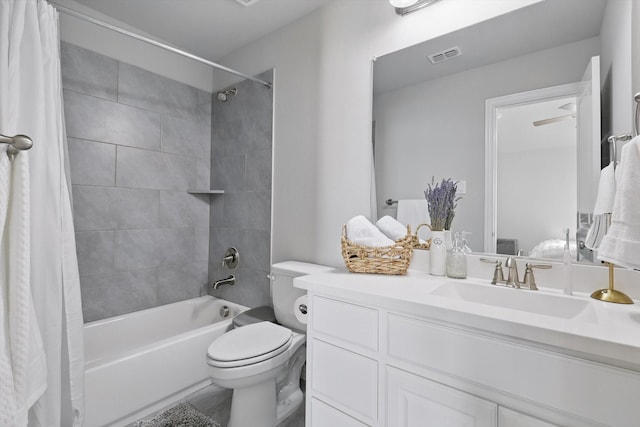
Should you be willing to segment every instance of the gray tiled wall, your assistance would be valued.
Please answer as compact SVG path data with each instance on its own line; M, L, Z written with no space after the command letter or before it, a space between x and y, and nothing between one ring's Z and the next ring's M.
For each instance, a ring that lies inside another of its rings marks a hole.
M224 196L212 196L210 215L210 254L209 277L211 281L223 278L233 273L236 277L236 285L232 287L226 286L211 294L252 307L271 304L267 274L270 267L271 216L273 91L258 83L245 81L233 86L238 89L238 94L228 98L227 102L219 102L215 97L212 106L212 122L211 187L225 189ZM235 270L222 269L221 259L227 246L237 246L241 256L240 266ZM273 71L258 76L264 80L273 81Z
M62 73L66 122L74 200L74 216L85 321L91 321L193 297L199 296L207 283L209 258L209 196L187 194L186 190L209 188L211 149L211 94L67 43L62 43ZM244 199L245 206L249 209L250 202Z

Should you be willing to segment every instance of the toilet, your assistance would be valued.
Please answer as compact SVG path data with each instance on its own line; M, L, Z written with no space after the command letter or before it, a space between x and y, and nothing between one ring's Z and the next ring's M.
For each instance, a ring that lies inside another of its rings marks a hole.
M301 372L306 359L306 325L298 320L294 311L296 299L305 295L305 291L293 287L293 279L300 276L333 270L332 268L303 262L289 261L271 265L271 291L273 307L260 307L249 310L233 318L234 328L212 342L207 351L208 371L213 383L225 388L233 389L231 412L228 427L273 427L292 413L302 404L303 394L299 384Z

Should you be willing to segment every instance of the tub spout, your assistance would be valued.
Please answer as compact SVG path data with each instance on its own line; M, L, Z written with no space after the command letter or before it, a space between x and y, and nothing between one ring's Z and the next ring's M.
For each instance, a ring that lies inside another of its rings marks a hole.
M231 275L226 278L214 281L211 285L211 288L214 290L218 289L220 286L227 285L234 285L236 280L234 276L234 275Z

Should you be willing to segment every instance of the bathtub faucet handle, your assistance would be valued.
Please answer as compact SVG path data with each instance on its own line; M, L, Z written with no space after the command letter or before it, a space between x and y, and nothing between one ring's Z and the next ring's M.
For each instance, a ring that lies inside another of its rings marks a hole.
M236 280L234 275L231 275L226 278L214 281L211 285L212 290L217 290L220 286L227 285L234 285Z
M230 269L234 269L238 266L239 262L239 251L234 247L230 247L226 249L223 259L222 257L222 267L226 267Z

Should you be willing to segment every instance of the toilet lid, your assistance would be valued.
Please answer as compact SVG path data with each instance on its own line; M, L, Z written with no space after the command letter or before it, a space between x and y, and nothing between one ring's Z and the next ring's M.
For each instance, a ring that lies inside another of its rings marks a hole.
M241 366L259 362L275 356L286 350L292 339L292 332L288 329L270 322L260 322L231 330L212 342L208 349L208 355L209 363L216 366L225 367Z

